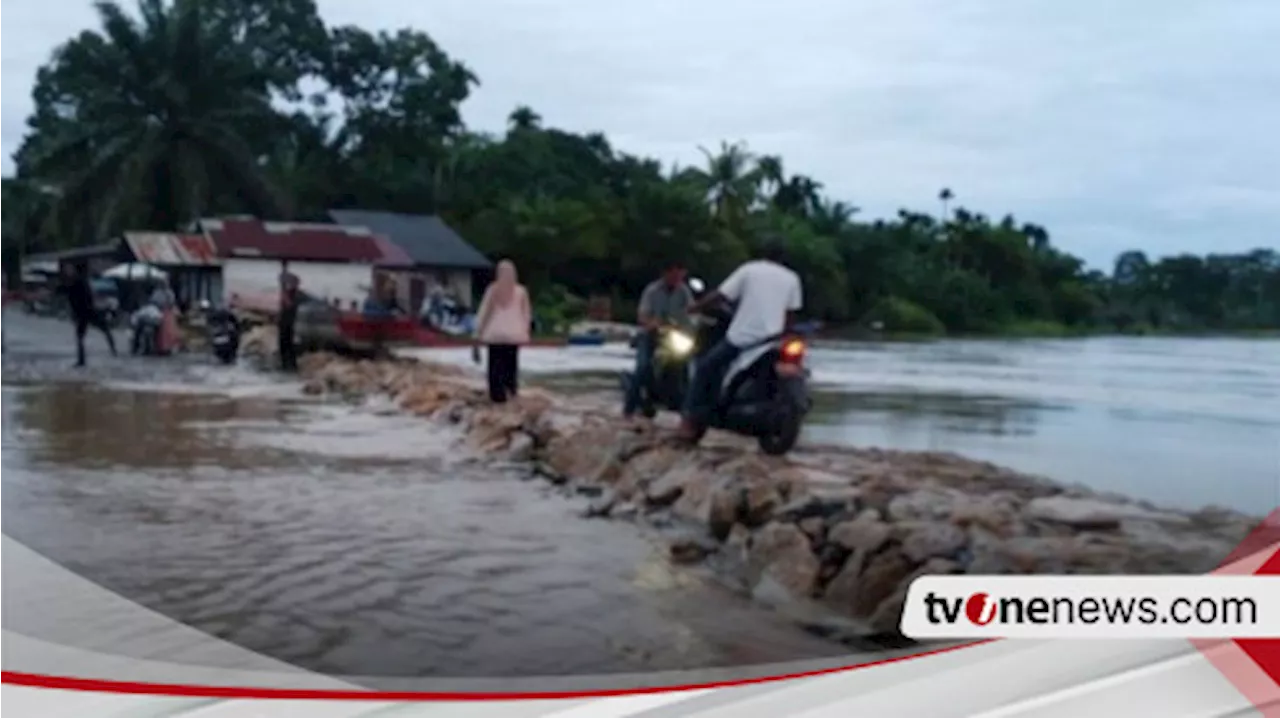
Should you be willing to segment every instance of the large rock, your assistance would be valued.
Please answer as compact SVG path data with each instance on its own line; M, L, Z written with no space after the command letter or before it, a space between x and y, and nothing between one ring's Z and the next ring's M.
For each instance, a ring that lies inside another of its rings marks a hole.
M690 463L676 465L665 473L652 480L645 489L645 498L649 505L655 507L666 507L675 503L683 494L686 486L695 483L703 471L698 465Z
M811 551L808 537L794 525L777 523L771 523L763 528L753 537L748 554L748 568L754 584L763 578L770 578L785 588L794 597L808 597L813 592L820 569L818 560Z
M954 556L966 545L968 538L965 532L951 523L923 522L904 523L895 528L903 530L904 534L902 541L901 550L904 556L915 563L922 563L935 558L949 558Z
M1190 520L1183 515L1152 511L1133 504L1113 503L1092 498L1073 498L1057 496L1034 499L1025 506L1025 513L1029 518L1060 523L1079 529L1112 530L1120 527L1121 522L1128 520L1141 520L1162 523L1189 524Z
M891 521L938 521L949 520L959 500L957 493L933 488L927 488L896 496L888 504L886 512Z
M767 523L772 517L777 508L782 504L783 498L777 486L766 480L762 481L758 480L746 488L743 521L749 525L758 526Z
M873 553L881 548L890 538L891 527L877 519L875 513L863 513L853 520L839 523L830 529L827 540L853 552Z
M950 521L963 528L978 527L999 536L1006 537L1021 533L1022 527L1019 517L1020 505L1019 499L1011 493L1004 492L989 495L964 497L954 505Z
M900 553L893 550L887 550L864 561L856 554L850 558L846 565L828 585L824 594L825 602L847 615L862 618L870 616L880 604L897 590L899 584L912 572L913 564Z
M901 619L910 585L917 578L928 575L947 575L959 572L960 566L952 561L934 558L911 573L899 583L896 589L875 608L871 612L867 620L868 626L873 633L882 634L900 633Z

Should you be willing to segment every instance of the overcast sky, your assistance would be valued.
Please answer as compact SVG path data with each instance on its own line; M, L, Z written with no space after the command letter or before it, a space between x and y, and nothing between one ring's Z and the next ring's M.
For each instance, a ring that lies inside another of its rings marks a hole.
M622 150L688 163L700 161L698 146L716 147L721 139L745 141L754 152L782 155L789 170L814 176L834 195L880 217L904 206L936 211L938 188L950 186L961 204L998 216L1006 211L1047 225L1059 245L1106 269L1117 253L1133 246L1153 253L1229 251L1280 243L1280 0L422 0L318 0L328 23L423 29L478 73L482 84L463 109L472 127L499 130L515 105L528 103L555 127L605 131ZM10 0L3 28L3 144L5 173L23 134L34 72L56 45L95 20L89 1Z

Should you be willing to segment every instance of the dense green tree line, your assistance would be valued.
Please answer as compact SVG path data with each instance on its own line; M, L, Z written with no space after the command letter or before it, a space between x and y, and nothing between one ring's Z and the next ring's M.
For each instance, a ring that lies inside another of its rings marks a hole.
M140 0L136 12L99 2L100 27L69 39L38 72L27 138L15 157L17 175L4 181L4 243L6 254L101 241L125 228L173 229L201 216L242 213L281 219L320 219L329 208L355 207L440 214L490 255L512 257L544 303L562 305L592 294L612 294L627 308L662 260L676 256L713 281L748 256L762 235L782 236L806 285L808 312L822 319L898 331L967 333L1117 329L1225 330L1280 327L1280 256L1271 249L1240 255L1181 256L1152 260L1137 252L1123 253L1110 276L1085 270L1082 261L1054 247L1043 226L954 207L951 189L939 192L941 215L903 210L895 218L861 222L856 206L827 196L817 180L787 171L783 161L731 142L706 150L702 167L673 167L615 149L603 133L579 134L548 127L528 106L514 109L505 134L471 132L463 123L459 108L481 82L419 29L374 33L352 26L326 27L310 0Z

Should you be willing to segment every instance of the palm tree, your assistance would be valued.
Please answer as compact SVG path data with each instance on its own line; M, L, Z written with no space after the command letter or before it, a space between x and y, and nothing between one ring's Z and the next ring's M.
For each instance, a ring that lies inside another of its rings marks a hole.
M781 186L774 197L774 204L779 210L802 216L808 216L814 212L820 201L821 183L803 175L794 175Z
M61 188L60 210L82 218L88 213L101 233L112 227L123 214L154 227L173 228L200 216L218 194L236 196L256 214L279 217L289 214L285 198L266 180L259 157L245 137L275 121L264 76L248 61L248 54L221 26L206 20L200 0L139 0L138 18L130 17L114 2L96 3L102 33L86 33L60 48L52 73L75 91L72 121L64 124L75 129L33 152L31 174Z
M757 165L757 176L762 188L771 199L780 190L784 183L786 178L783 160L778 155L767 155L759 158Z
M830 202L819 198L814 204L811 220L812 225L817 233L826 236L837 236L847 229L854 215L858 212L859 208L842 201Z
M541 116L528 106L522 105L514 110L509 116L508 121L511 131L532 130L540 129L542 120Z
M697 172L708 199L717 217L727 223L737 223L751 205L756 195L756 174L752 165L754 159L743 144L722 142L719 153L714 154L704 147L699 148L707 160L707 168Z
M954 197L952 190L944 187L939 193L938 197L942 207L942 221L945 223L949 217L949 206L950 202Z

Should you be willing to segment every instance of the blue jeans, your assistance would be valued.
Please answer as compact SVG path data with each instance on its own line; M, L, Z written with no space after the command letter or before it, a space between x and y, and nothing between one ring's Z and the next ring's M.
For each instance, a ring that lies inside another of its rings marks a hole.
M688 391L683 409L683 414L685 418L697 424L706 426L718 402L720 387L726 372L735 359L741 354L741 350L726 340L721 340L697 361L693 377Z
M639 409L642 397L642 389L652 380L652 368L656 337L655 332L645 331L639 335L637 341L634 373L626 393L624 405L624 414L629 416Z

